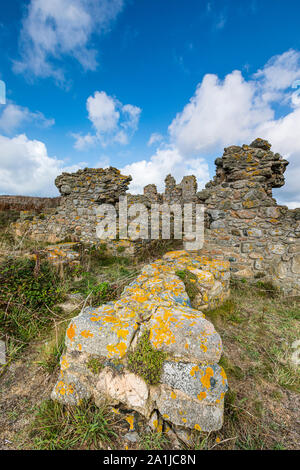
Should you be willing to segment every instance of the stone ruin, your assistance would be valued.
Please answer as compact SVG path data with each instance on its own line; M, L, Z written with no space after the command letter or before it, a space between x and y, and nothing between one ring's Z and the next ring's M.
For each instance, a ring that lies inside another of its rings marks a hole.
M222 158L216 158L216 177L206 185L204 190L197 192L197 184L195 176L185 176L179 185L170 174L165 178L165 192L159 195L155 185L151 184L145 187L143 195L130 195L127 190L132 177L121 175L119 170L114 168L102 169L84 169L72 174L64 173L56 179L55 183L61 194L60 205L34 217L28 212L22 214L21 220L15 224L15 233L20 236L27 235L35 239L55 243L61 242L65 240L88 243L100 243L96 234L97 216L96 212L101 202L114 203L118 212L118 197L127 194L129 206L135 202L141 202L150 207L151 203L183 203L190 202L203 204L205 208L205 244L199 253L231 261L231 276L241 278L263 278L271 281L290 295L297 295L300 291L300 209L290 210L285 206L278 205L272 195L272 189L284 186L284 173L288 162L277 153L270 151L271 146L266 140L256 139L251 145L226 147ZM133 240L116 238L107 244L114 254L123 250L125 255L134 256L152 240Z
M285 206L278 205L272 195L272 188L278 188L284 185L284 173L288 164L278 153L274 154L270 149L272 145L261 139L257 139L249 146L232 146L225 149L223 157L216 160L217 169L215 178L207 184L205 189L197 194L199 201L205 205L206 217L205 243L201 253L230 260L231 266L231 273L233 277L244 278L263 278L271 281L290 295L300 295L300 209L290 210Z
M179 185L171 175L166 176L164 193L160 194L154 184L146 186L143 195L131 195L126 192L132 177L121 175L118 169L85 169L73 174L63 173L55 182L61 193L60 205L34 217L24 214L22 219L14 225L16 234L59 244L48 248L56 263L64 251L62 241L69 237L76 242L99 243L96 232L98 205L104 202L114 204L118 211L118 197L127 194L129 203L142 202L148 207L153 203L183 204L189 202L204 204L205 210L205 245L196 253L181 251L167 253L162 259L144 267L136 280L125 289L119 300L94 308L86 308L70 323L66 337L66 351L61 360L60 376L51 397L66 404L74 404L83 398L93 398L98 405L105 399L118 410L134 410L144 416L153 429L167 431L188 440L191 432L217 430L222 426L224 398L228 385L225 373L218 363L222 353L221 339L211 323L205 319L202 311L219 306L229 295L229 277L270 280L288 295L300 295L300 209L291 210L276 203L272 196L272 189L284 185L284 173L288 162L270 150L270 143L257 138L252 144L225 148L222 158L216 160L216 176L199 193L195 176L185 176ZM154 350L165 354L158 383L150 384L130 368L130 357L137 349L145 331L149 333L149 340ZM135 255L147 241L116 240L108 242L115 248L123 247L126 254ZM91 361L97 361L98 368L90 368ZM75 251L71 262L77 263ZM182 272L186 277L183 283Z

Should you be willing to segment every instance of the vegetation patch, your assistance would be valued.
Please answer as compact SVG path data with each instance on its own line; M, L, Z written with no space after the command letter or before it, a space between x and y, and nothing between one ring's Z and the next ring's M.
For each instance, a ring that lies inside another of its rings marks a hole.
M212 321L216 320L218 318L235 323L240 323L244 321L244 317L240 314L239 310L239 306L235 300L231 298L226 300L223 304L214 309L208 310L205 313L208 318Z
M39 357L37 363L42 369L50 374L53 374L59 366L60 362L60 358L63 352L65 345L65 334L67 326L69 319L59 324L52 333L52 335L43 345L40 350Z
M38 265L35 260L25 259L8 259L0 265L0 306L14 305L16 300L19 302L22 301L27 308L38 309L46 306L47 304L49 308L63 299L63 295L60 283L60 279L57 273L47 261L43 261Z
M85 401L79 406L67 407L51 400L46 400L40 404L33 423L31 427L30 436L33 441L33 448L39 450L58 450L81 449L103 449L117 437L117 417L110 412L107 407L100 408L89 401Z
M243 379L245 375L242 369L231 362L229 358L224 355L223 355L219 361L219 365L222 366L226 373L229 379L233 376L237 379Z
M279 294L280 294L278 289L272 282L268 281L257 281L255 285L256 288L259 295L266 297L273 298L279 296Z
M74 281L72 291L74 293L78 293L82 294L85 298L89 297L92 305L98 306L112 299L113 297L113 290L108 282L101 282L91 273L87 272L83 272L79 281Z
M170 448L170 444L165 433L159 433L156 431L152 431L154 432L150 432L142 434L140 440L139 444L141 449L146 450L163 450L169 448Z
M151 343L149 338L150 332L146 329L142 334L134 351L130 352L128 356L128 366L129 370L143 378L147 384L154 385L158 383L160 379L163 363L166 358L166 353L154 349Z
M16 355L30 342L45 332L45 330L53 321L54 316L60 317L62 311L54 305L63 300L64 296L64 287L61 283L61 280L55 269L47 262L42 261L38 266L34 260L24 259L6 259L0 266L0 330L2 338L6 340L7 346L7 354L9 359Z
M87 367L92 373L96 375L100 373L100 372L104 367L103 362L100 358L96 357L92 357L88 360L87 365Z
M184 269L186 270L179 270L174 273L183 281L186 291L191 302L192 302L199 293L199 291L196 285L197 283L197 276L189 271L190 270Z
M20 213L19 211L13 210L3 210L5 211L0 211L0 230L2 230L8 227L11 223L15 222L19 219Z

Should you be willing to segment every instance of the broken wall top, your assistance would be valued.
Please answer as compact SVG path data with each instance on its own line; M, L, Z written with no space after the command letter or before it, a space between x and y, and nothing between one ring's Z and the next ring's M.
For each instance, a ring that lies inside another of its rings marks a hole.
M85 168L74 173L63 173L55 179L55 183L61 194L63 196L68 199L77 199L83 201L89 201L101 204L102 203L114 203L118 200L120 195L124 194L127 190L130 182L132 180L131 176L123 176L118 169L111 167L104 169Z
M271 144L265 140L258 138L249 145L237 146L232 146L225 148L222 158L217 158L215 162L216 166L216 175L212 181L205 186L208 188L226 182L232 182L240 180L249 180L260 183L270 195L272 192L272 188L279 188L285 184L284 173L289 162L283 158L280 154L271 152Z

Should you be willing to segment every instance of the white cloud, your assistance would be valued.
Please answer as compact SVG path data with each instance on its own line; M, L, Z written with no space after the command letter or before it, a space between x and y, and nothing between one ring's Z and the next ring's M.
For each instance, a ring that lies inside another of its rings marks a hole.
M92 145L94 144L96 140L94 135L92 135L89 133L85 135L83 135L76 133L71 133L71 135L75 140L74 148L78 150L82 150L88 146Z
M170 141L178 149L181 154L189 157L201 154L212 155L221 152L223 147L234 144L249 143L258 136L269 140L273 146L273 150L279 152L291 161L286 174L286 186L276 193L280 201L292 207L297 203L300 208L300 193L299 189L300 171L300 142L299 138L300 120L300 108L296 106L291 89L292 85L300 76L300 55L298 51L291 50L274 57L248 81L244 79L240 71L234 71L221 80L215 75L206 74L190 101L176 117L169 126ZM275 118L275 107L283 105L290 106L290 111L282 118Z
M26 11L20 36L20 48L21 60L14 62L14 70L19 73L25 73L39 77L52 77L59 81L64 81L64 71L59 64L67 55L78 61L85 70L95 70L97 66L97 51L88 46L93 34L100 34L108 30L111 23L122 9L124 4L124 0L31 0Z
M0 130L6 133L10 133L14 131L26 123L33 122L43 127L47 127L51 126L55 123L54 119L48 119L40 112L31 112L28 108L20 106L10 103L5 106L0 116Z
M128 129L134 132L137 130L139 122L141 111L139 107L129 104L122 106L122 111L127 118L124 121L121 125L125 128L123 129Z
M157 183L161 189L163 179L169 171L179 178L186 174L196 174L200 185L208 180L206 163L199 156L213 157L220 156L225 146L237 144L249 143L257 137L266 138L272 143L274 151L280 153L291 162L286 173L286 185L275 193L279 201L293 208L300 205L300 141L299 137L300 123L300 105L299 100L292 99L294 91L291 87L295 81L300 78L300 52L291 50L273 58L248 81L244 79L241 72L236 70L230 73L221 81L218 76L210 74L205 75L189 102L176 116L169 126L169 141L163 145L154 133L147 144L160 142L161 146L149 160L144 160L127 165L122 169L134 177L130 188L139 192L143 186L152 182ZM284 117L276 118L275 109L283 104L291 107Z
M99 92L97 90L92 97L91 95L87 100L87 106L88 114L89 118L93 125L97 133L101 135L110 132L115 131L121 114L117 110L117 106L118 104L115 99L109 96L103 91Z
M88 133L87 135L76 134L72 134L75 139L74 147L80 151L87 146L92 144L99 143L104 147L114 142L124 145L128 143L130 137L137 131L141 110L139 107L130 104L124 105L115 98L108 95L103 91L97 91L87 99L87 105L88 117L92 124L95 134Z
M286 183L284 187L279 190L276 190L275 194L279 201L287 205L291 208L300 207L300 187L299 183L300 179L300 143L299 139L300 125L300 107L298 107L281 119L270 121L261 126L260 134L271 142L273 147L273 151L279 152L288 159L290 163L286 172Z
M246 142L254 134L258 125L273 118L274 112L270 107L256 98L257 88L254 81L246 82L239 71L233 71L222 81L215 75L207 74L197 88L195 94L184 108L175 118L169 126L170 138L184 155L192 155L216 151L223 146L238 142Z
M300 52L293 50L289 50L281 55L277 55L271 58L263 68L259 70L254 76L255 79L261 80L261 84L264 93L272 93L280 91L285 91L286 89L291 87L294 81L300 78ZM280 95L274 95L277 97Z
M147 143L148 146L151 146L162 141L163 140L163 136L161 134L157 133L152 133Z
M158 149L154 155L148 160L143 160L126 165L121 170L122 173L133 177L133 181L130 185L130 192L135 193L143 193L143 187L150 183L156 184L159 191L164 190L164 179L170 172L175 178L179 182L184 175L193 174L197 177L198 183L202 187L208 180L208 165L202 158L186 159L180 153L177 148L171 146L163 149Z
M0 194L52 196L59 195L54 183L55 177L64 171L71 172L78 170L83 164L78 165L66 166L64 162L53 157L48 156L47 149L44 143L40 141L28 139L26 135L22 134L11 138L0 135L0 146L1 150L0 161Z

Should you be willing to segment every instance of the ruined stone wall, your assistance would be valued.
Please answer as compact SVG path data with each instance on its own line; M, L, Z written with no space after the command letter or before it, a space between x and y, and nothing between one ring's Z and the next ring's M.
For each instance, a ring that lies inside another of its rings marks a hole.
M284 185L284 173L288 162L279 155L271 151L271 145L262 139L258 139L249 145L227 147L222 157L216 160L216 175L212 181L207 184L205 189L197 193L197 184L195 176L185 176L178 185L170 174L165 178L165 192L159 194L155 185L151 184L145 187L143 195L132 195L127 193L129 207L134 203L144 203L149 209L152 203L182 204L189 202L200 203L205 206L205 242L201 254L224 258L230 261L233 276L244 278L261 278L270 279L292 295L300 293L300 209L290 210L286 207L278 205L272 195L272 189ZM55 243L68 239L90 243L100 243L96 234L97 218L97 207L103 203L114 204L117 210L119 197L126 194L131 177L122 175L116 168L100 169L86 169L70 174L65 172L54 181L62 196L60 205L54 209L48 209L42 214L30 220L21 220L15 224L16 234L23 236L26 232L31 238ZM119 251L134 255L152 240L116 240L109 243Z
M249 146L245 145L241 147L233 146L225 149L223 156L216 160L217 171L214 180L208 183L203 191L198 193L198 200L206 206L206 219L205 244L200 253L227 258L231 263L231 270L233 275L242 278L264 277L271 280L291 295L300 293L300 209L290 210L285 206L277 205L276 200L272 198L272 188L277 188L284 185L284 172L288 163L279 154L275 154L270 150L271 146L268 142L258 139Z
M148 201L150 203L157 203L161 204L165 203L170 204L182 204L197 201L197 181L195 175L184 176L180 184L176 184L176 179L170 174L165 177L165 188L164 192L160 194L157 192L157 188L155 184L150 184L144 187L144 196Z
M88 169L80 170L75 173L64 173L56 178L55 183L61 194L61 202L60 206L43 214L33 218L25 214L19 222L15 224L16 234L23 236L25 232L32 239L55 243L60 242L65 239L90 243L98 243L99 239L96 234L97 218L97 209L101 203L114 204L118 201L120 195L125 193L131 180L131 176L123 176L118 169L111 167L107 169Z

